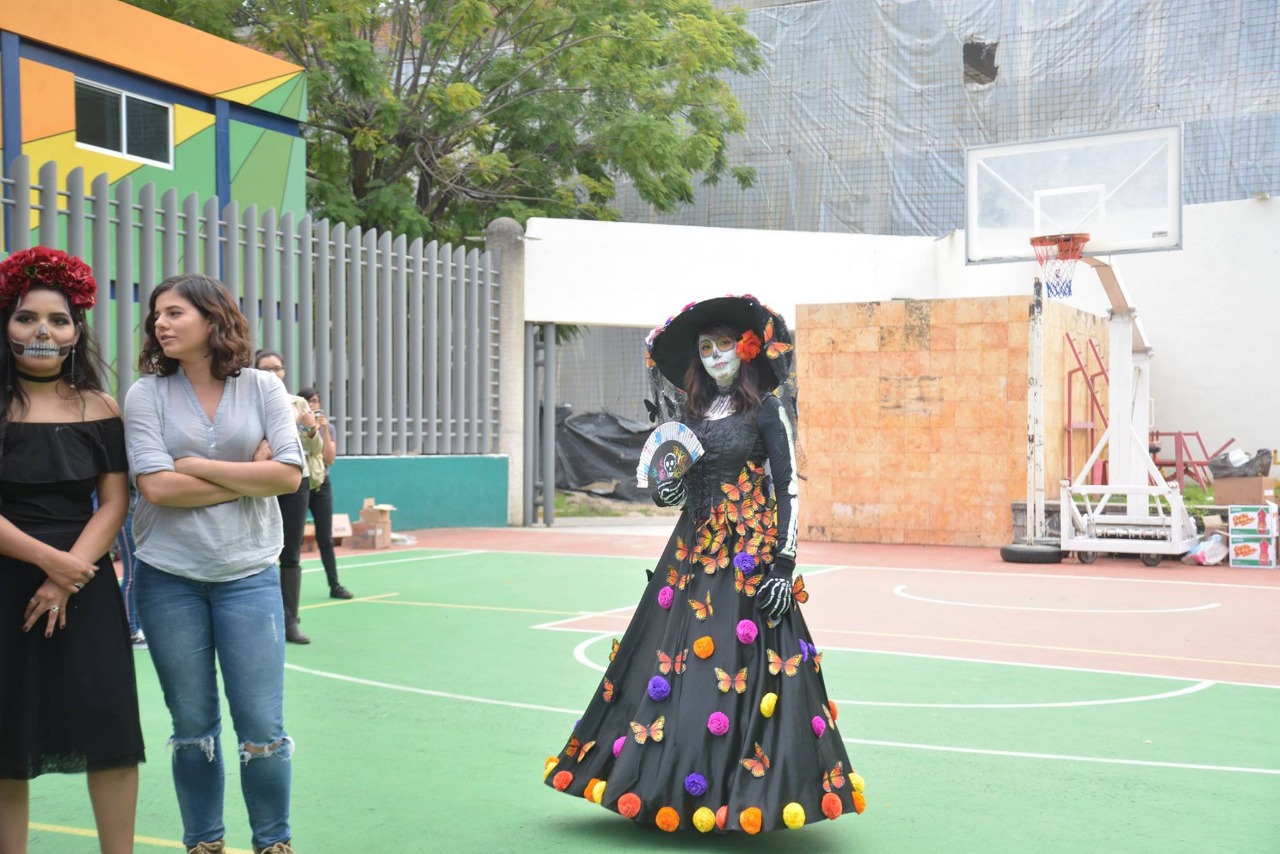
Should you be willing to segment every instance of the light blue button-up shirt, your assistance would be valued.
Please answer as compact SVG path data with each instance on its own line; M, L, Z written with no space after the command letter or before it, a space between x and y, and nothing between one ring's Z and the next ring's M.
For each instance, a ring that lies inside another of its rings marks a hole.
M183 370L168 376L143 375L129 390L124 407L126 440L131 477L174 470L174 460L189 457L235 462L249 462L262 439L268 440L275 461L298 466L306 474L305 462L288 394L281 380L272 373L247 368L227 379L214 419L210 422ZM160 570L199 581L226 582L253 575L276 562L283 545L282 519L276 498L247 497L206 507L184 508L153 505L140 495L133 522L137 558Z

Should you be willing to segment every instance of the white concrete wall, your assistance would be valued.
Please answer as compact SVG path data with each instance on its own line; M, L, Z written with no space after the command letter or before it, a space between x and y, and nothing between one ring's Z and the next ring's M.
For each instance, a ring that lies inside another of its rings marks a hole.
M1034 262L965 266L963 232L937 238L803 233L539 219L531 219L526 244L525 312L527 320L652 327L693 300L729 293L751 293L793 320L797 304L875 301L900 297L919 299L1029 294L1038 268ZM1115 256L1111 260L1130 296L1153 350L1152 385L1157 429L1199 431L1210 451L1234 437L1239 448L1280 447L1280 381L1280 198L1185 207L1183 250ZM1083 264L1077 268L1071 305L1103 315L1109 306L1094 273Z

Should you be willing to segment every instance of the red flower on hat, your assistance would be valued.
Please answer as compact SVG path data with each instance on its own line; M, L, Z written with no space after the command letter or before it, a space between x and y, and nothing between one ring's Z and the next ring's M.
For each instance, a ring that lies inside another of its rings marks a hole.
M60 250L39 246L11 254L0 265L0 309L25 295L34 286L51 288L63 292L72 308L91 309L96 303L97 284L91 269L80 259Z
M741 360L745 362L751 362L761 352L762 342L759 336L752 330L748 329L741 336L735 348L736 351Z

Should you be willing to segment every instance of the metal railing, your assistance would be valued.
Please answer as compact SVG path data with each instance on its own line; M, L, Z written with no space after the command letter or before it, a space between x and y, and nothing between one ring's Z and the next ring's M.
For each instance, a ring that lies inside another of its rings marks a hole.
M60 186L57 163L44 163L33 183L27 157L18 157L0 186L4 223L3 255L38 244L62 249L89 262L100 284L99 303L91 313L91 327L115 376L113 390L122 399L135 378L142 317L156 284L173 274L198 272L223 280L238 297L256 346L279 350L285 358L289 389L316 386L337 430L338 453L372 455L493 453L497 447L500 271L495 254L302 217L228 204L146 184L136 189L128 176L112 184L104 173L87 182L82 168L71 169Z

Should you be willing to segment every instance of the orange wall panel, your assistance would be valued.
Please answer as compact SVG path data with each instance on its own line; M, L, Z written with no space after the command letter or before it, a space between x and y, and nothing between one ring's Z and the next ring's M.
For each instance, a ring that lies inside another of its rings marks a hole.
M20 63L21 101L23 107L22 118L22 136L25 143L75 130L74 74L35 62L23 59Z

